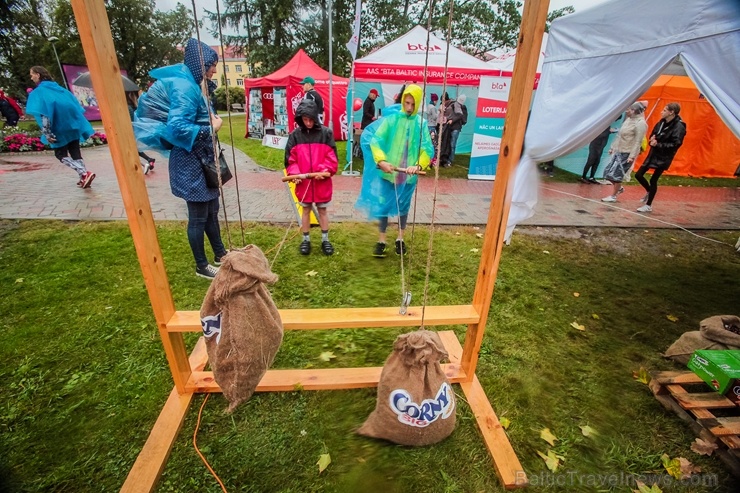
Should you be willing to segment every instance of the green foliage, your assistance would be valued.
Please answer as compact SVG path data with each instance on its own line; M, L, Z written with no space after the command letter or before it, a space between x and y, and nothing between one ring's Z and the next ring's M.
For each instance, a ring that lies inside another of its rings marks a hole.
M245 92L243 87L237 87L229 86L229 100L230 104L236 103L245 104ZM222 85L215 90L214 95L218 110L227 110L226 91L226 86Z
M25 99L25 88L32 86L28 73L29 68L34 65L44 65L59 84L63 82L54 53L54 46L62 64L86 65L85 59L71 4L64 0L12 0L13 7L0 22L0 86L6 87L10 95ZM121 68L127 70L130 78L140 83L146 82L148 71L155 67L181 61L183 55L176 47L189 37L192 30L192 15L181 3L171 12L156 11L154 0L107 0L106 8L116 50ZM59 39L53 46L47 39L53 35Z
M678 369L658 353L708 315L735 311L739 285L716 280L736 278L740 264L732 248L683 234L675 241L677 231L582 229L577 232L521 228L503 252L477 374L497 413L513 421L507 433L530 479L549 472L538 451L551 452L561 463L558 472L564 475L646 475L663 472L661 456L690 457L715 484L675 483L671 490L686 493L731 493L737 485L717 457L690 455L694 437L685 423L663 409L646 386L635 383L629 375L634 368ZM122 222L4 221L0 221L0 282L6 295L0 298L0 357L5 363L0 368L0 445L3 449L2 479L11 491L115 491L120 488L173 386L126 223ZM432 447L406 448L360 437L353 433L376 405L376 389L313 392L297 390L290 392L257 394L231 415L224 415L225 399L212 395L204 409L197 443L230 491L333 492L503 492L465 399L458 399L458 425L450 438ZM373 260L369 255L378 233L373 225L344 223L331 226L336 255L303 257L297 252L298 239L290 234L281 251L267 253L280 280L270 290L280 308L394 306L401 299L398 259ZM288 331L274 366L336 368L383 364L400 329ZM482 245L476 228L452 227L435 230L429 288L429 304L469 303L480 258L469 251ZM158 222L157 231L177 309L198 310L209 283L195 276L183 222ZM192 435L203 396L195 396L156 491L221 491L192 449ZM428 229L417 224L406 269L411 267L409 286L419 301L423 292ZM279 244L287 228L247 223L246 240L267 251ZM533 492L597 491L593 488L532 485ZM573 318L585 319L598 312L586 333L568 327ZM734 244L736 232L710 232L715 240ZM547 426L559 439L548 447L538 435ZM321 454L331 455L331 465L320 475L316 463ZM598 429L599 435L583 436L583 423ZM186 346L191 349L199 334L186 334ZM454 330L462 340L466 326L440 328ZM337 356L327 362L318 358L326 351ZM675 313L680 321L670 323L664 314ZM239 238L238 227L232 223L232 237ZM629 491L624 486L604 491Z

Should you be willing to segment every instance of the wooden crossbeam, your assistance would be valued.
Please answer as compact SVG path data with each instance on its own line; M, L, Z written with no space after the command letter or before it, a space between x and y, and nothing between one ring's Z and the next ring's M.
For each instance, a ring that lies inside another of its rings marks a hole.
M371 308L298 309L287 309L279 310L282 322L285 330L304 330L358 328L401 327L420 326L422 319L422 307L409 307L406 315L399 315L399 307L375 307ZM425 326L478 324L480 318L477 311L470 305L452 305L448 306L427 306L424 315ZM168 332L198 332L202 330L198 311L176 311L166 326Z
M194 394L190 393L179 394L176 386L171 392L142 450L138 456L120 491L124 493L143 493L153 491L156 484L165 466L173 445L177 437ZM199 369L203 368L206 351L204 339L200 337L189 359L191 367Z

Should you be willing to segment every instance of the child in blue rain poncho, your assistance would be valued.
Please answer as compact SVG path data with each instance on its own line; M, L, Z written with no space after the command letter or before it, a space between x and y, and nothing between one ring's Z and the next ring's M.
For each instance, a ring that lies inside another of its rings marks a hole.
M57 159L77 173L79 180L76 185L82 188L89 188L96 175L86 169L80 150L80 144L92 136L94 132L92 127L85 117L83 108L74 96L67 89L63 88L53 81L47 69L41 66L30 67L30 76L36 87L29 95L26 110L28 114L33 115L42 132L41 141L52 148Z
M135 115L134 128L137 140L144 148L169 149L169 174L172 193L186 201L188 212L187 236L196 264L195 275L212 280L219 269L209 264L204 247L204 236L207 236L214 253L214 264L218 266L226 251L221 239L218 217L219 203L219 189L207 187L202 165L215 161L212 131L218 132L223 122L208 106L210 103L203 94L200 85L205 77L210 95L216 87L212 80L218 60L218 54L208 46L191 38L186 45L184 53L184 63L151 70L150 75L157 80L141 99Z
M417 173L421 170L429 167L434 151L427 124L419 113L423 103L423 91L418 85L410 84L402 93L401 104L385 108L383 117L366 128L361 137L361 145L365 162L362 187L355 207L367 212L369 219L379 219L379 238L372 255L381 258L386 256L386 233L389 217L399 216L399 231L395 246L395 250L398 255L406 254L407 250L403 237L411 202L418 180ZM395 172L393 168L406 169L406 173L402 172Z

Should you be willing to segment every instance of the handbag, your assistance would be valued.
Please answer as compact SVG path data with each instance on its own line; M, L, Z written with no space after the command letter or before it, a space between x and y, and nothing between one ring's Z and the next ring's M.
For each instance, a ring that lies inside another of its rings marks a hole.
M208 163L202 162L202 167L207 187L217 189L219 188L219 170L220 168L221 185L225 184L233 177L226 160L223 150L219 148L218 159ZM218 168L216 167L218 162Z

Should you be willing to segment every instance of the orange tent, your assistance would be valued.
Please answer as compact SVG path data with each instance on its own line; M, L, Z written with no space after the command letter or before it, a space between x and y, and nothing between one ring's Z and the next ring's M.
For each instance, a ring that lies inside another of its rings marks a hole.
M659 76L653 86L638 100L648 100L646 115L649 133L660 118L660 112L667 103L676 102L681 106L680 116L686 122L687 132L684 142L667 173L671 175L709 177L733 177L740 166L740 141L722 121L713 108L687 76ZM646 151L637 158L635 170L642 163L647 155Z

